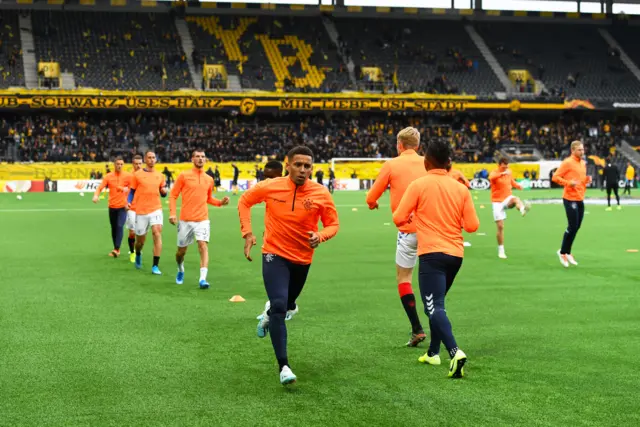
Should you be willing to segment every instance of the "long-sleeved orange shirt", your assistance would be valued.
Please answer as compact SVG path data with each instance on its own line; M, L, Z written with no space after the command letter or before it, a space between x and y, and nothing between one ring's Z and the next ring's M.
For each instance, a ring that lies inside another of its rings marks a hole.
M461 171L452 168L448 173L449 176L453 178L457 181L464 185L468 188L470 188L470 183L462 173Z
M238 205L242 236L252 233L250 208L254 205L262 202L266 202L265 229L264 240L262 248L263 253L272 253L299 264L310 264L315 250L309 246L309 231L317 232L322 243L335 236L339 228L339 222L336 208L329 192L323 185L307 180L302 186L298 186L288 177L264 180L248 190L241 196ZM318 224L321 219L323 226L323 230L318 232Z
M415 150L406 150L397 157L386 162L383 166L372 187L366 195L366 203L372 208L390 184L390 199L391 211L394 212L398 206L406 190L410 184L418 178L425 176L427 174L424 164L424 157L417 154ZM398 227L399 231L407 233L414 233L416 229L414 224L405 224L401 227Z
M490 173L489 178L491 186L491 202L502 202L512 195L512 188L522 189L522 186L515 181L512 176L511 171L507 169L504 174L499 168Z
M126 191L125 193L124 188L129 186L132 177L131 173L122 171L118 173L114 171L105 175L101 183L93 195L98 196L104 188L109 188L108 205L109 208L124 208L127 204Z
M394 223L399 227L410 221L411 213L416 212L411 220L416 225L418 242L418 255L430 253L444 253L452 256L463 257L464 251L462 229L470 233L477 231L480 224L468 189L448 176L447 171L443 169L436 169L428 172L427 176L418 179L409 186L393 216Z
M177 199L182 193L182 201L180 217L181 221L198 222L208 220L208 208L207 204L220 207L223 203L219 200L211 196L214 185L213 179L209 176L201 169L193 168L192 170L183 172L178 176L170 193L169 203L170 207L170 216L176 216L177 206Z
M160 197L160 189L166 187L165 178L160 172L156 171L139 170L133 174L130 184L130 188L135 190L134 197L132 203L135 207L135 211L137 215L145 215L156 211L162 209Z
M560 185L564 186L563 198L570 201L580 201L584 200L588 178L586 172L586 162L572 155L563 161L552 177L552 181ZM575 180L578 184L574 187L571 187L570 183Z

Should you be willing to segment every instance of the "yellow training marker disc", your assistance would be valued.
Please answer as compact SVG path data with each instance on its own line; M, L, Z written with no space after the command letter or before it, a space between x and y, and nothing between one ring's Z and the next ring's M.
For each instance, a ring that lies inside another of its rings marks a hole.
M627 252L630 253L636 253L640 251L637 249L627 249Z

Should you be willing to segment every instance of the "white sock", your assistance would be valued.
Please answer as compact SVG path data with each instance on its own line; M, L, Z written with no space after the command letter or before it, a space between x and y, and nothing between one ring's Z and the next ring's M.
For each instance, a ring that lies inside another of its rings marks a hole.
M183 272L184 274L184 262L183 262L179 264L178 265L178 270L179 272Z
M521 214L524 214L525 213L525 209L524 205L523 205L520 210Z
M504 251L504 245L499 245L498 247L499 253L504 253L505 249Z
M200 268L200 281L204 280L206 281L207 276L208 272L208 268Z

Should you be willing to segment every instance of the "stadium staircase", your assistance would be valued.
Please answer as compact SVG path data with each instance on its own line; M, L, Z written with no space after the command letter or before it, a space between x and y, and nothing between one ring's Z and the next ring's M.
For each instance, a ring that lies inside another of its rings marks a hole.
M238 75L227 74L227 87L229 91L236 92L240 92L243 90L240 78Z
M355 65L351 57L347 57L344 53L344 51L340 46L340 37L337 28L332 20L326 16L322 18L323 24L331 41L337 46L340 54L343 61L347 66L349 73L349 78L353 86L355 87L357 83L355 73Z
M629 162L631 162L636 169L640 168L640 155L626 140L621 140L618 152L622 154Z
M76 86L74 74L70 72L61 72L60 75L60 85L61 89L68 90L72 90L76 89Z
M268 59L276 77L276 87L281 90L284 86L284 82L287 78L291 80L296 88L305 88L303 87L319 88L322 84L325 78L325 73L309 63L309 59L314 52L311 46L294 35L287 35L282 39L272 39L265 35L256 35L256 39L262 43ZM277 47L282 44L287 44L298 50L298 55L292 56L283 56ZM292 77L289 71L289 67L295 64L298 60L301 68L307 73L305 77Z
M515 92L512 84L504 70L483 39L478 33L472 25L466 25L465 29L476 46L500 82L504 87L506 92L509 93Z
M25 84L28 89L38 89L37 61L35 51L35 46L32 31L32 27L31 16L20 14L19 21L21 44L23 55L23 64L24 68Z
M195 67L192 56L194 49L194 45L186 22L182 19L176 18L175 23L178 34L181 40L182 47L187 59L188 66L193 82L195 88L202 88L202 72Z
M600 34L612 49L617 49L620 53L620 59L627 67L636 78L640 81L640 70L631 58L627 54L622 47L607 30L603 28L599 28L598 30Z

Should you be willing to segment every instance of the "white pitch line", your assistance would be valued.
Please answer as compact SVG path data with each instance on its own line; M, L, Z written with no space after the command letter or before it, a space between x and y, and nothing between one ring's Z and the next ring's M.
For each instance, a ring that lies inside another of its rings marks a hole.
M108 209L104 208L69 208L71 209L63 208L36 208L32 209L0 209L0 213L9 213L14 212L18 213L33 212L101 212L103 213ZM366 204L350 204L346 205L336 205L337 208L360 207L366 207ZM263 209L266 207L263 205L257 205L253 207L259 209ZM380 205L381 208L388 207L384 205ZM226 211L231 210L227 208L221 211ZM235 212L237 210L231 209Z

